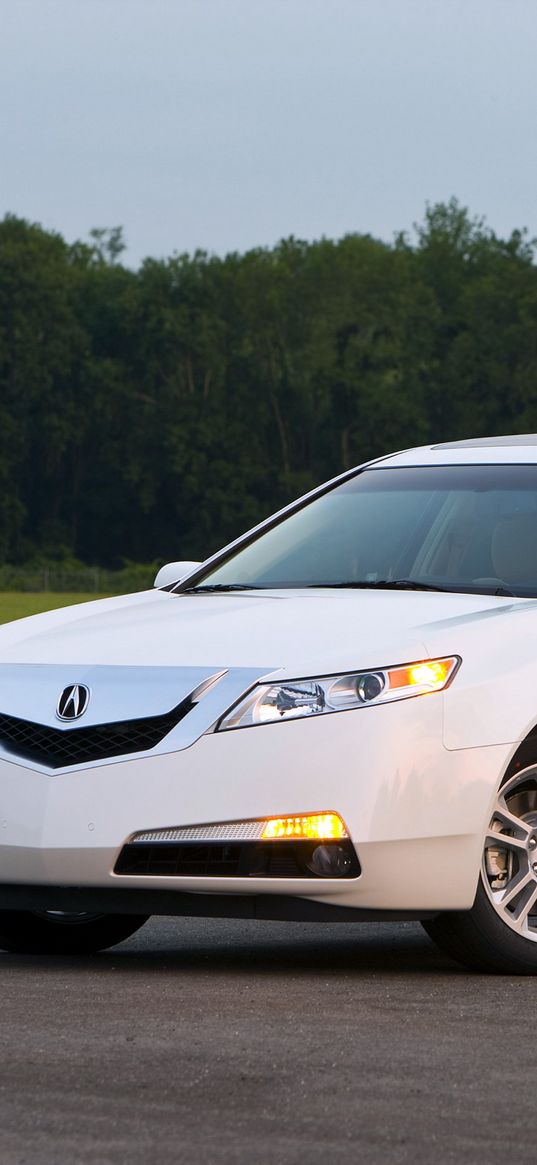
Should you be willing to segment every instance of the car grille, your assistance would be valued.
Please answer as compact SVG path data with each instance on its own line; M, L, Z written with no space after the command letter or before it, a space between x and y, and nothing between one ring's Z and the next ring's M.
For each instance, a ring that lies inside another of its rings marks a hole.
M191 699L187 698L168 713L158 716L115 722L93 726L62 730L0 713L0 746L6 751L21 758L36 762L53 769L82 764L136 752L143 752L153 748L186 716L193 706Z

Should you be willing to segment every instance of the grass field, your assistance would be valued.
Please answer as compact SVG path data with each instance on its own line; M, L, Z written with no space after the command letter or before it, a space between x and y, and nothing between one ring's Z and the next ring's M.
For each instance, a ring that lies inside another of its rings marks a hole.
M7 592L0 592L0 624L30 615L77 603L86 602L108 596L91 593L51 593L41 592L37 593Z

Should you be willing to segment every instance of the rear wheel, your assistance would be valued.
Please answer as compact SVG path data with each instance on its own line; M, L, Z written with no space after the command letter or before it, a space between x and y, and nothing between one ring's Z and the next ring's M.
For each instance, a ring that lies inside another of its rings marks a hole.
M423 923L426 932L445 952L473 969L506 974L537 974L537 763L511 776L499 790L485 841L479 886L474 904L470 911L445 913Z
M138 930L147 920L148 916L134 915L104 915L55 911L32 912L26 911L0 911L0 949L16 953L60 955L66 954L90 954L122 942Z

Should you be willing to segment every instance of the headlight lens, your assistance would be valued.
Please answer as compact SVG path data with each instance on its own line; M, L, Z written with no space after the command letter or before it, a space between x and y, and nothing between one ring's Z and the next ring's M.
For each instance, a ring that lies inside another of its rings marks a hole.
M443 690L452 679L461 662L460 657L454 656L357 673L258 685L226 714L218 726L218 731L359 708L432 693Z

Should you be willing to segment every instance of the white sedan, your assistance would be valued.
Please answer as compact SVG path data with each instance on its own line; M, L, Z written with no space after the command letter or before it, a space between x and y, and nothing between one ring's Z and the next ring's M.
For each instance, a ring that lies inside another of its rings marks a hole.
M124 939L153 914L343 921L418 919L443 949L476 969L526 974L537 972L537 435L472 440L415 449L385 457L352 470L293 504L204 563L172 563L157 575L156 589L27 618L0 629L0 947L11 951L60 953L99 950Z

